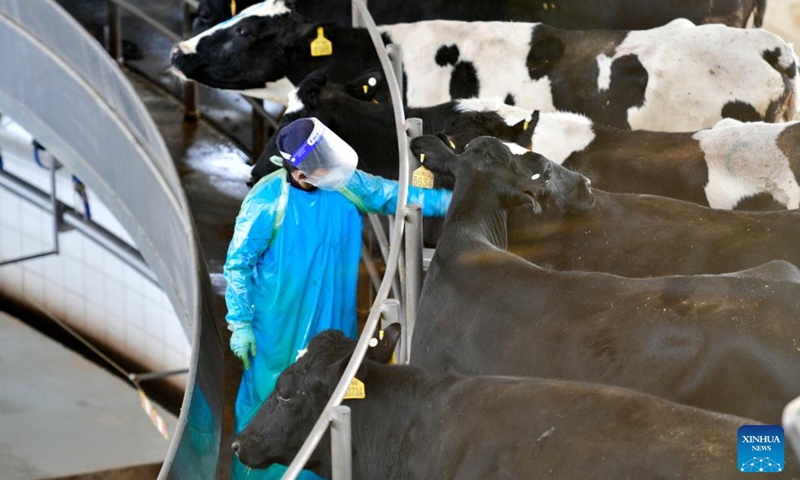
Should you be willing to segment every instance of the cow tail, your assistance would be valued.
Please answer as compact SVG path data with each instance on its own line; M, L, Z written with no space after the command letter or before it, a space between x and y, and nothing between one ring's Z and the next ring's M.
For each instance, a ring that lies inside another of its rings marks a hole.
M754 22L753 24L755 28L759 28L762 26L766 8L766 0L756 0L754 8Z

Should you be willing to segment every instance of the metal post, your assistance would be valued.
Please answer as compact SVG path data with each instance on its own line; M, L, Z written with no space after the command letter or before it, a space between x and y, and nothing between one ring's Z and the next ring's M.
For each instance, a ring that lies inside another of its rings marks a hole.
M406 127L408 134L409 140L423 135L423 122L421 118L412 117L406 120ZM411 153L409 156L409 168L410 172L412 172L421 165L416 157Z
M402 47L398 44L389 44L386 48L389 57L391 61L392 67L396 77L400 94L403 98L405 97L404 90L405 92L403 81L403 54Z
M185 81L183 86L184 90L184 121L190 122L194 122L198 120L200 115L198 106L199 102L199 92L198 85L194 80ZM193 7L189 4L183 1L182 6L183 17L182 22L182 38L187 39L193 37L192 32L193 28L192 21Z
M406 347L405 358L410 361L410 347L417 314L417 308L421 291L422 281L422 246L423 242L422 227L422 210L420 204L410 204L405 206L405 245L406 277L406 288L404 293L406 328L402 330L402 335L405 339L404 343Z
M28 260L35 259L59 253L59 230L61 223L61 212L59 208L59 202L57 198L56 183L56 171L60 166L54 157L50 168L50 183L51 191L49 205L45 209L49 208L52 214L53 236L53 246L50 250L38 253L26 255L19 257L0 261L0 266L6 265ZM5 172L1 172L3 177L10 175Z
M123 64L122 45L122 27L120 13L120 7L112 0L107 0L108 19L109 27L109 51L113 59L120 64Z
M352 477L352 445L350 408L342 405L331 408L331 445L332 467L332 480L350 480Z
M380 307L381 315L381 327L382 329L393 323L400 323L401 327L401 337L395 350L397 363L402 365L407 363L405 354L406 350L403 343L404 339L403 333L406 329L406 324L403 317L400 316L400 302L395 299L387 299L382 302Z
M366 24L362 18L359 12L355 2L351 2L352 14L352 26L355 28L366 28ZM369 3L365 0L363 2L367 7Z
M59 254L59 228L61 221L61 217L58 206L59 202L57 197L56 182L56 171L60 166L57 161L56 158L51 156L50 182L51 192L51 202L50 206L52 210L53 244L53 254Z
M405 206L405 240L404 263L405 269L404 297L404 315L406 319L407 327L402 331L403 343L406 347L405 358L410 361L411 339L416 320L417 309L422 283L422 257L423 235L422 212L421 205L414 204ZM406 129L409 140L423 135L423 122L421 118L407 118L406 123ZM421 165L409 149L408 162L410 174Z

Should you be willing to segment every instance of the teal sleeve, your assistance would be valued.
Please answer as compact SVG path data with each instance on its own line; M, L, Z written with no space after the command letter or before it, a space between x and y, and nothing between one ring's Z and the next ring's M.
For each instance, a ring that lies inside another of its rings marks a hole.
M268 188L269 185L257 185L245 199L236 220L233 236L228 249L224 270L227 286L225 297L227 308L226 320L231 330L252 322L254 315L253 297L255 293L254 270L258 260L268 248L273 233L280 189Z
M395 214L399 189L399 183L393 180L389 180L360 171L356 169L353 176L340 191L344 195L354 203L363 212L387 214ZM428 217L441 217L445 215L452 198L452 192L445 189L425 189L409 186L408 204L417 204L422 205L422 215Z

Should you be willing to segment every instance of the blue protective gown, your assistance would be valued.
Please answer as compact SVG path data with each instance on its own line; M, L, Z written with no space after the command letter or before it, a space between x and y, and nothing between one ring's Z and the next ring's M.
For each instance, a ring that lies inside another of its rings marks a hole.
M327 329L339 329L352 338L357 337L356 288L361 249L362 213L369 212L389 214L395 212L398 190L397 182L370 175L357 170L350 181L339 192L319 190L307 191L289 186L286 171L282 169L258 181L244 200L237 218L224 269L228 285L226 293L228 312L226 319L231 329L237 324L252 323L257 345L257 354L243 374L235 407L237 434L248 424L260 406L273 390L280 373L295 361L297 355L317 333ZM452 195L448 190L426 190L409 187L409 203L421 203L424 216L444 216ZM279 479L286 467L275 465L266 470L248 470L233 456L232 479ZM305 470L299 478L310 479L319 477Z

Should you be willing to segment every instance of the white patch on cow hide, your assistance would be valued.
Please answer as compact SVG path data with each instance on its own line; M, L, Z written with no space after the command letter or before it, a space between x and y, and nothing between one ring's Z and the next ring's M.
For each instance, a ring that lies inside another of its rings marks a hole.
M287 97L288 98L287 107L283 115L299 111L305 108L304 104L297 95L297 88L293 88L289 93Z
M531 151L515 143L511 142L503 142L509 149L513 155L523 155L527 153L531 153L529 152Z
M716 123L712 128L720 128L724 127L737 125L741 125L743 122L740 121L735 119L729 118L723 118L723 119Z
M283 106L287 106L290 94L295 87L288 78L284 77L276 81L266 83L264 88L259 88L240 90L231 90L254 98L264 99Z
M179 47L184 54L195 54L197 45L201 39L212 34L217 31L230 27L242 19L251 16L262 16L260 17L275 16L290 13L292 12L285 4L284 0L268 0L249 7L230 19L220 23L199 34L192 38L178 44Z
M455 110L460 113L467 112L493 112L498 114L508 126L514 126L524 121L532 121L532 112L518 107L506 104L499 99L473 98L471 99L461 99L456 102Z
M613 58L601 53L596 58L599 72L597 82L597 88L600 93L609 89L611 80L611 67L613 60Z
M665 26L649 30L629 32L622 43L616 48L614 58L630 54L635 54L648 73L648 83L643 106L628 109L628 122L632 129L678 132L696 130L709 127L721 119L722 109L727 102L741 101L751 105L759 114L764 115L770 104L784 94L784 84L781 75L762 58L763 51L780 50L779 64L787 68L796 57L791 48L777 36L763 29L739 29L717 24L694 26L689 22L676 20ZM794 75L792 88L798 89L798 76Z
M549 112L540 114L539 120L534 129L533 142L533 151L542 155L554 162L561 164L573 153L584 150L595 138L592 121L583 115L569 112Z
M389 34L394 42L402 45L406 60L404 67L406 73L408 107L422 107L440 104L451 100L449 89L453 66L439 66L434 59L439 47L457 45L459 52L459 62L472 62L476 70L479 84L478 98L504 98L511 93L519 107L530 110L553 111L554 107L549 78L531 79L526 64L533 30L538 23L498 22L425 21L407 24L401 24L378 27L379 32Z
M797 209L800 205L800 188L790 167L790 161L779 148L776 141L780 133L789 126L800 124L796 122L777 124L756 122L750 123L727 124L698 132L692 137L699 141L707 162L709 181L705 188L707 199L711 208L726 209L733 209L739 201L747 197L761 193L768 193L778 202L790 209Z

